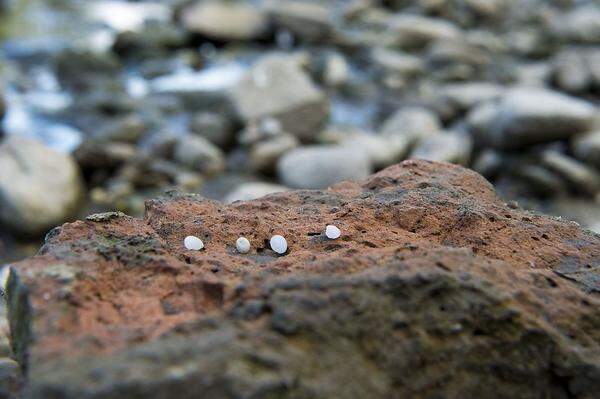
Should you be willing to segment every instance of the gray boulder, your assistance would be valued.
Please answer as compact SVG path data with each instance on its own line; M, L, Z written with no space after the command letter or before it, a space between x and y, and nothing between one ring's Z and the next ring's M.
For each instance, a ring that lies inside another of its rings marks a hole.
M210 112L200 112L200 113L193 115L190 122L190 128L191 132L205 138L221 148L227 147L233 140L234 136L234 130L231 122L224 113Z
M136 155L138 151L134 144L115 142L100 142L93 140L87 140L82 143L73 153L74 158L83 170L95 171L109 169L113 169L133 159Z
M471 168L485 177L490 179L496 176L501 169L504 161L502 154L494 150L489 149L485 149L476 157L472 163Z
M261 119L259 123L252 122L245 127L238 135L237 139L240 144L249 146L265 140L269 140L285 133L282 129L281 123L276 119L270 117Z
M553 66L552 77L555 84L563 90L573 93L585 93L591 91L596 87L600 87L600 48L569 48L562 51L556 55L553 61Z
M340 145L351 149L355 151L361 151L366 153L370 160L372 165L377 169L384 168L403 160L408 153L410 148L410 141L407 137L400 135L383 136L379 135L359 132L359 133L347 134L345 138L340 141Z
M62 86L79 93L84 93L89 91L93 92L97 90L106 90L110 91L108 100L116 103L124 100L110 96L120 91L121 85L118 78L122 66L118 58L112 53L96 53L90 50L69 48L55 55L53 61L57 76ZM78 104L82 107L86 104Z
M600 130L597 130L589 132L574 137L571 143L571 147L574 155L579 159L600 168Z
M141 139L146 132L146 124L140 116L135 114L130 114L125 116L107 119L102 121L102 125L96 128L93 136L96 141L103 142L111 142L113 141L129 143L134 143Z
M390 0L397 7L406 6L406 3L412 3L422 11L430 15L435 15L446 20L454 21L461 24L461 26L470 26L484 24L494 24L502 17L512 4L512 1L502 0L470 0L418 1Z
M146 24L138 30L128 30L120 32L115 38L112 50L120 56L124 57L139 58L154 58L158 56L167 57L169 49L183 46L186 42L186 36L183 30L170 22L154 21L152 23Z
M189 135L180 137L175 146L173 156L175 161L193 170L208 174L215 174L221 172L225 169L225 158L223 153L219 148L209 141L202 137L193 135Z
M184 28L190 32L203 35L214 39L226 41L231 40L251 40L264 36L268 30L269 24L267 16L259 9L250 5L239 2L228 2L209 0L211 1L198 1L183 9L181 17Z
M0 221L16 233L29 236L34 236L42 234L53 226L63 223L73 216L78 211L84 190L79 168L74 160L70 156L56 152L36 142L15 137L9 136L0 146Z
M409 140L410 145L414 145L423 138L438 134L441 130L441 123L436 114L426 108L418 107L406 107L399 110L385 121L382 126L380 132L383 137L403 136Z
M447 84L441 87L438 93L439 102L451 110L453 115L457 113L461 113L469 110L476 105L486 101L494 100L500 97L505 91L503 87L494 83L484 82L476 82L454 83Z
M434 41L428 48L425 56L430 74L435 80L446 81L469 80L473 80L484 75L486 68L491 63L491 58L488 52L476 45L467 42L461 38L453 39L442 39Z
M285 154L279 161L277 167L280 180L287 186L295 188L322 189L341 181L361 179L371 174L371 161L364 151L338 146L308 146L293 150Z
M518 64L515 65L513 70L516 85L526 87L538 87L543 88L547 86L549 81L552 79L552 63L541 61L539 62L533 62Z
M407 85L409 80L422 74L425 70L425 63L419 57L405 52L382 47L378 47L371 51L371 60L376 68L377 72L377 78L387 87L391 89L400 89Z
M555 34L563 40L584 43L593 43L597 44L600 40L600 10L595 2L591 2L586 6L581 6L573 9L572 11L554 19L552 26Z
M425 66L422 60L416 56L402 51L389 49L387 48L379 47L372 50L370 55L372 61L378 69L382 70L387 75L406 77L410 77L418 75L424 72Z
M577 191L585 193L594 196L600 192L600 173L594 169L566 155L554 150L546 150L541 157L541 164L559 175L567 181Z
M578 133L588 130L593 122L593 118L597 110L592 104L582 100L549 90L533 88L521 88L510 90L495 106L493 112L486 108L485 119L491 124L486 128L480 117L478 121L481 138L485 144L504 149L517 149L536 144L569 138Z
M276 0L268 3L266 7L272 19L276 29L285 30L290 32L306 41L322 41L328 39L333 30L333 20L330 11L332 9L325 4L318 4L320 2Z
M271 172L275 169L278 159L287 152L299 146L299 140L294 136L287 133L283 133L272 138L258 142L252 145L249 151L249 159L251 167L255 170L266 172Z
M543 197L558 197L565 196L568 192L564 179L556 173L538 164L524 162L521 164L513 164L509 171L511 175L521 181L526 186L527 194Z
M319 132L320 128L328 117L329 107L327 96L318 88L313 83L307 73L303 70L297 57L288 56L280 54L272 54L261 59L254 64L248 74L236 85L230 91L230 96L233 104L239 116L246 124L256 122L266 117L272 117L279 121L283 130L293 134L302 140L311 141Z
M462 33L460 29L453 23L440 19L415 15L403 14L399 14L389 20L389 31L394 32L396 44L405 48L419 48L439 39L457 39L461 37Z
M493 101L487 101L479 104L471 109L466 118L466 125L468 129L478 142L488 145L488 135L497 112L497 103Z

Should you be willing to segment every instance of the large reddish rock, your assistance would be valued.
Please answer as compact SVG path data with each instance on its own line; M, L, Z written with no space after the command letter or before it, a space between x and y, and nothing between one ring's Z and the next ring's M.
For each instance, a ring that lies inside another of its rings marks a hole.
M7 288L13 348L27 376L24 398L337 398L445 397L594 398L600 390L600 237L571 222L529 213L504 204L488 182L476 173L458 166L421 161L404 161L361 182L345 182L323 191L293 191L270 195L257 200L226 205L190 195L175 194L147 202L143 220L117 214L98 215L54 229L37 256L12 266ZM288 238L289 254L279 257L267 247L272 234L281 234ZM181 241L189 233L203 238L206 248L203 252L186 251ZM236 254L235 240L243 234L254 244L250 255ZM323 237L324 227L330 222L341 228L343 237L332 242Z

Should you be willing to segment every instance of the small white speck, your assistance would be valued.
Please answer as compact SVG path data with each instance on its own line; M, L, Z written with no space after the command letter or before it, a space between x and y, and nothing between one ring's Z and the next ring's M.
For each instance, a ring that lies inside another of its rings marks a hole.
M279 235L274 235L270 240L270 245L273 251L274 251L279 254L283 254L287 251L287 247L288 248L286 239L283 236Z
M247 238L243 237L239 237L236 242L236 248L238 252L244 254L249 252L251 246L250 242Z
M202 240L195 236L187 236L184 240L184 246L189 250L202 250L204 247Z
M326 228L325 233L328 239L336 239L340 237L341 236L341 232L339 228L333 225L327 225Z

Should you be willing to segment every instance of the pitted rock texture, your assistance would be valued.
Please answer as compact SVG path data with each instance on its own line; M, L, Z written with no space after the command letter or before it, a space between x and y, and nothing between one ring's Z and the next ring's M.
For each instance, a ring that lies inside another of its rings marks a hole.
M360 182L344 182L324 191L291 191L227 205L180 193L147 202L145 218L139 220L120 214L67 224L53 231L36 257L11 266L18 281L8 293L13 331L13 347L28 377L22 395L29 398L369 398L418 397L594 398L600 390L600 237L579 228L575 223L525 212L501 202L486 179L460 166L422 161L404 161ZM279 257L268 248L268 239L276 233L288 238L289 254ZM205 251L185 251L183 237L194 234L205 242ZM243 235L253 243L250 255L236 254L235 241ZM323 237L326 224L336 224L343 236L334 242Z

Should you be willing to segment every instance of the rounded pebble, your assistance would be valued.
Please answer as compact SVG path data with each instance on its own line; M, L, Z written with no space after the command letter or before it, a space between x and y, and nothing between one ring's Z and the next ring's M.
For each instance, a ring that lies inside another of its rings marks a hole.
M325 233L328 239L336 239L340 237L341 236L341 232L339 228L333 225L327 225L326 228Z
M244 254L249 252L251 246L250 242L247 238L243 237L239 237L236 242L236 248L238 252Z
M287 251L287 247L288 248L286 239L283 236L279 235L274 235L270 240L270 245L272 250L279 254L283 254Z
M204 247L203 241L199 238L195 236L186 236L184 240L184 246L189 250L202 250Z

